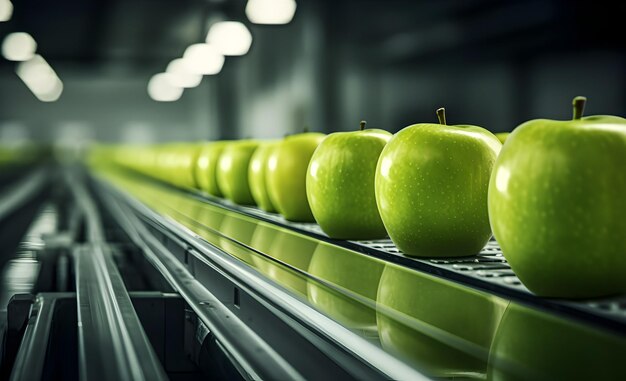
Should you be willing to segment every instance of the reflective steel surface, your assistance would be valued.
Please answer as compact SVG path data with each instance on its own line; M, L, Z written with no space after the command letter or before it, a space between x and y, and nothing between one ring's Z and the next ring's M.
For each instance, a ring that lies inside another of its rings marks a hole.
M99 172L100 176L136 198L165 217L186 227L211 244L237 258L296 295L311 306L424 373L439 378L484 379L504 380L515 379L594 378L618 374L624 370L620 360L626 353L626 338L549 312L533 308L441 278L380 260L303 235L282 227L212 205L177 190L122 172L107 170Z

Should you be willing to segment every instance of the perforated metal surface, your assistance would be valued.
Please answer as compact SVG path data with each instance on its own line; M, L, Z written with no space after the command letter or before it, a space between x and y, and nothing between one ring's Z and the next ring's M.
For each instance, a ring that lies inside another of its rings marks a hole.
M285 227L297 232L343 247L417 270L422 271L502 296L546 308L562 314L566 314L626 334L626 295L609 298L575 301L537 297L529 291L511 269L495 239L490 240L480 253L474 256L447 258L415 258L406 256L388 239L364 241L355 241L335 240L328 237L316 223L299 223L288 221L278 214L266 212L254 207L239 206L229 201L194 192L194 196L206 202Z
M269 213L255 207L237 205L225 199L217 198L196 190L184 190L163 182L143 176L145 180L188 195L204 202L287 228L295 232L302 234L367 255L453 281L506 298L545 309L574 318L626 335L626 295L600 299L571 301L560 299L543 298L533 295L522 283L509 266L497 242L493 239L476 255L466 257L444 258L415 258L404 255L389 239L366 241L351 241L330 239L316 223L300 223L288 221L276 213Z

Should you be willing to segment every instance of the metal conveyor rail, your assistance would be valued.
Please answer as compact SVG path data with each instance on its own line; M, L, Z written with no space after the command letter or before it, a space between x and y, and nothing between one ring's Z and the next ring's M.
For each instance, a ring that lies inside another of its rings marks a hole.
M189 289L194 279L189 279L186 268L175 258L166 257L164 246L145 228L144 221L150 221L148 226L158 226L175 236L198 252L208 261L207 266L214 266L246 285L268 303L287 313L289 317L310 332L315 332L315 341L320 350L340 362L345 361L346 372L356 379L405 379L418 380L427 379L422 374L386 352L300 301L284 290L268 282L256 273L217 248L200 239L181 226L161 217L156 213L138 201L116 189L105 181L97 181L97 188L109 209L137 244L142 246L154 260L158 256L162 256L156 264L158 268L167 273L167 277L175 282L179 292L187 299L186 291L178 286ZM199 303L202 299L188 299L194 310L207 307ZM156 254L152 247L146 249L146 245L162 248ZM225 317L213 314L213 317L221 318ZM206 316L210 322L211 316ZM277 379L275 376L267 379Z
M88 191L79 177L68 173L66 179L86 222L87 243L74 249L78 314L79 340L79 375L81 380L109 380L113 381L140 380L153 381L166 380L167 377L144 331L119 272L112 257L110 249L106 244L98 210Z

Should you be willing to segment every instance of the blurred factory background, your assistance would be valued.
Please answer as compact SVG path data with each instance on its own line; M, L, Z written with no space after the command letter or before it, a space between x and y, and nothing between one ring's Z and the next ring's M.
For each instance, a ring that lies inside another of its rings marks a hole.
M435 121L434 109L444 105L448 110L448 122L481 125L493 131L506 131L531 118L569 118L571 97L584 94L589 98L587 114L626 115L626 41L622 32L626 4L601 1L538 0L534 1L459 0L418 1L324 0L298 1L294 19L286 25L260 25L249 22L245 0L17 0L0 0L0 41L13 32L27 32L36 41L36 51L50 64L64 85L56 101L41 102L15 73L19 63L0 58L0 139L4 142L32 140L82 142L94 140L140 142L251 137L279 137L307 126L312 130L326 132L355 129L362 118L374 126L394 132L411 123ZM211 25L220 20L241 21L249 30L253 39L248 53L241 56L227 56L219 74L204 76L198 87L186 89L177 101L161 102L152 99L147 90L150 79L162 71L190 45L204 42Z

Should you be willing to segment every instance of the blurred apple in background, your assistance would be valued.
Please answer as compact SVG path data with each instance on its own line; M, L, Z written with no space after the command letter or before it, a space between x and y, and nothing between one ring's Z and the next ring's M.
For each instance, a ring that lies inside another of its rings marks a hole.
M178 152L181 148L179 143L171 143L161 149L161 164L160 169L162 173L162 179L165 181L177 186L181 186L185 181L180 179L185 177L184 171L180 172L181 158Z
M225 197L237 204L244 205L254 205L254 200L252 196L248 179L248 170L251 158L259 145L259 142L251 140L244 140L231 143L224 148L219 158L217 172L217 182L219 188Z
M269 212L275 212L276 210L270 199L268 192L266 173L267 173L268 161L270 155L277 143L275 142L267 142L261 144L257 149L251 158L248 175L249 179L250 190L254 199L256 204L262 209Z
M157 160L158 168L157 176L162 180L177 186L185 188L196 188L196 183L194 173L194 167L200 151L200 145L192 143L171 143L160 147ZM149 173L147 175L155 175Z
M489 371L486 379L497 381L520 380L609 380L622 378L616 375L624 374L624 355L626 351L626 341L621 336L564 318L517 304L511 303L508 307L496 332L489 356Z
M510 134L509 132L500 132L494 134L502 144L504 144Z
M489 349L496 330L508 302L504 300L427 274L414 271L392 264L387 264L380 280L377 298L379 307L377 317L380 340L384 349L423 370L431 377L457 378L474 378L485 379Z
M309 266L309 273L329 283L330 287L311 279L308 282L308 296L311 303L331 317L352 329L376 332L376 300L379 281L384 268L384 262L355 252L322 242L318 246L314 253ZM347 295L336 289L347 291ZM350 293L357 296L355 299Z
M387 235L376 204L374 181L377 163L381 152L392 136L389 132L377 129L365 129L365 122L361 122L361 130L353 132L341 132L328 135L315 151L309 164L306 182L308 201L315 219L325 233L331 238L344 239L372 239L383 238Z
M270 155L268 162L267 183L270 199L276 208L287 220L305 222L315 222L308 202L306 192L306 177L308 165L314 151L326 136L320 133L303 133L289 136L280 141Z
M574 119L569 121L533 120L520 125L510 136L496 163L489 189L489 212L494 233L512 269L531 291L541 296L578 298L597 297L626 292L626 143L626 119L613 116L594 116L582 118L585 99L577 96L574 100Z
M445 111L440 108L437 112L441 124L417 124L404 128L393 137L382 151L378 163L375 182L377 203L384 224L391 239L407 256L464 256L477 254L491 237L487 205L487 195L490 175L501 144L495 136L483 128L468 125L446 126Z
M203 144L199 153L195 168L195 176L199 189L211 195L218 197L222 197L223 195L217 183L217 165L220 156L224 148L232 142L226 141L220 141Z

